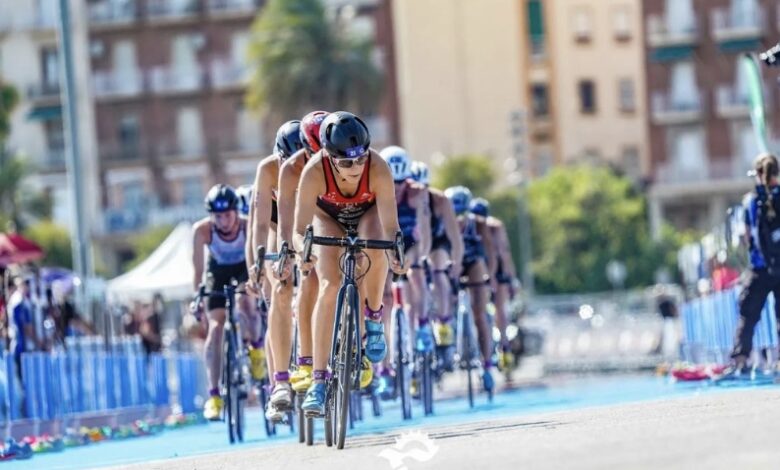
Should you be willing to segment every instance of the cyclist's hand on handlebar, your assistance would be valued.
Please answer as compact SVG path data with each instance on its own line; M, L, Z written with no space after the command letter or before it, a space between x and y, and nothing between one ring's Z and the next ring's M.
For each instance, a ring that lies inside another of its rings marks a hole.
M308 274L312 270L313 270L318 259L316 255L311 254L308 261L305 261L301 255L296 255L300 271L304 274Z
M255 298L261 297L262 293L262 287L255 280L255 278L250 276L249 280L245 284L245 289L246 293Z
M405 265L401 265L399 260L394 256L390 258L390 268L394 274L400 275L404 274L408 272L411 261L408 257L405 261L406 261Z
M284 265L280 266L281 260L278 261L274 264L273 273L274 278L280 281L283 281L289 278L292 274L293 269L293 265L288 258L284 261ZM281 275L279 274L280 268L281 267Z

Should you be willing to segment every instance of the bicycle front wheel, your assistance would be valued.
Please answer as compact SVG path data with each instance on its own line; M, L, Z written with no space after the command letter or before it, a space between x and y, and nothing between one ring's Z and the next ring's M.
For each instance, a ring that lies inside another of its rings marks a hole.
M338 368L335 399L336 399L335 441L337 449L343 449L345 442L346 432L349 418L350 392L354 376L354 356L356 329L355 319L358 305L358 294L354 285L347 285L344 297L341 306L341 322L339 335Z

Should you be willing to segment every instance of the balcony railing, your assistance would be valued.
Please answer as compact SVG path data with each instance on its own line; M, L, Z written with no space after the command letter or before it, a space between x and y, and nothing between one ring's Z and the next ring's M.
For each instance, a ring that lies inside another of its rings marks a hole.
M100 0L89 4L89 21L91 25L100 26L115 26L132 24L137 19L138 13L138 9L136 0L127 0L123 1L111 0Z
M694 17L692 22L688 26L670 28L670 24L666 16L656 15L652 15L647 18L647 40L649 45L653 47L686 46L692 46L698 41L699 35L699 28L697 19Z
M196 16L200 10L200 0L148 0L147 7L147 15L150 20L178 20L187 19Z
M31 85L27 88L27 95L29 99L33 101L38 100L57 100L60 96L60 87L59 83L48 83L45 82Z
M132 232L138 231L144 228L147 224L147 211L142 208L120 208L118 209L105 209L104 214L105 228L107 233Z
M259 8L259 0L208 0L207 6L209 13L219 15L229 15L254 14Z
M247 68L243 65L235 62L229 59L216 59L211 63L210 70L211 83L213 87L219 89L224 88L237 87L245 85L248 79L247 74Z
M48 172L62 172L66 170L65 152L65 148L49 148L44 155L44 159L41 163L41 170Z
M671 161L658 167L655 178L657 183L674 184L699 183L717 181L744 181L747 171L751 169L752 163L748 159L737 156L733 157L707 159L705 155L701 159L705 164L685 165L675 162L681 162L683 158L672 158Z
M107 165L114 166L130 165L139 163L144 161L149 154L149 146L140 141L132 141L124 143L108 142L101 142L99 145L99 153L101 162Z
M711 11L711 16L712 34L715 39L721 41L736 39L744 39L761 37L766 27L766 18L764 9L756 3L755 7L748 12L744 12L735 11L730 8L717 8Z
M655 92L652 97L652 116L656 124L679 124L683 123L694 122L701 119L704 108L702 94L699 92L687 95L683 98L672 97L670 93L666 92Z
M165 160L196 160L202 158L206 155L206 145L202 142L198 142L193 139L181 139L181 141L162 141L157 144L158 155Z
M189 68L174 68L167 66L160 66L152 69L149 73L149 80L151 91L159 93L176 93L197 91L203 87L204 75L203 70L199 67Z
M155 204L147 204L151 207L133 208L122 208L106 209L103 214L107 233L130 232L136 232L151 226L166 225L171 225L181 222L194 222L203 217L203 204L184 204L168 206L159 206Z
M749 92L734 85L722 85L717 88L716 95L716 111L720 117L729 118L737 118L748 117L750 112ZM764 101L768 103L771 101L772 86L764 85ZM771 105L766 107L767 112L771 109Z
M139 70L126 70L122 71L116 70L95 72L93 76L93 90L96 97L127 97L140 95L144 89L143 73Z

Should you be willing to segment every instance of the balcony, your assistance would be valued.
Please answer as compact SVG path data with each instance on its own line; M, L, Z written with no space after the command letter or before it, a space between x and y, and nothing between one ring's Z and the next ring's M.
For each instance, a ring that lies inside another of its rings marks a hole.
M702 92L699 92L685 97L684 99L673 97L667 92L655 92L652 96L652 117L655 124L662 125L685 124L699 121L702 117L704 109Z
M735 85L722 85L717 88L716 95L716 111L718 116L726 119L741 118L748 118L750 115L750 104L748 91L741 89ZM771 93L772 87L764 84L764 101L771 104ZM771 106L767 106L765 109L767 113L771 110Z
M101 164L110 168L135 166L144 163L149 153L149 146L141 142L131 142L122 143L102 142L99 145L99 152Z
M121 208L117 209L105 209L104 215L105 230L107 234L114 234L124 232L134 232L143 229L147 224L147 211L141 208Z
M42 162L40 162L40 171L47 173L60 173L66 171L65 148L49 148L44 155Z
M48 83L45 82L31 85L27 88L27 96L30 101L36 102L36 104L40 104L42 102L58 102L60 98L60 87L59 83Z
M678 185L713 182L718 181L735 181L744 182L746 173L750 168L750 163L741 158L734 157L732 158L713 158L705 161L705 165L684 165L672 162L668 162L659 166L656 172L656 183Z
M657 48L689 48L694 46L699 39L699 25L695 17L689 25L682 27L670 27L670 23L665 15L650 15L647 20L646 31L647 42L650 47Z
M754 8L749 12L744 12L734 11L730 8L717 8L712 10L711 15L711 25L713 38L722 45L735 40L758 39L763 36L766 26L765 10L756 2Z
M197 17L200 11L200 0L148 0L146 12L147 16L150 21L165 22L172 22L193 20Z
M208 0L207 8L210 15L216 17L232 17L248 15L249 16L253 16L259 9L259 0Z
M138 16L138 9L136 0L127 0L123 1L111 0L100 0L89 4L89 23L91 27L109 28L127 26L134 24Z
M241 135L237 132L227 133L216 139L216 146L222 158L238 158L250 156L266 155L270 153L271 148L265 145L260 126L258 125L256 134L251 134Z
M149 82L151 90L156 93L188 93L195 92L203 88L204 76L203 70L199 66L183 68L174 68L167 66L158 66L149 71Z
M139 70L126 70L124 71L112 70L110 71L98 71L93 74L93 92L96 97L101 98L122 98L139 96L144 90L143 73Z
M216 89L220 89L244 87L248 79L247 67L230 59L216 59L211 63L210 70L211 85Z

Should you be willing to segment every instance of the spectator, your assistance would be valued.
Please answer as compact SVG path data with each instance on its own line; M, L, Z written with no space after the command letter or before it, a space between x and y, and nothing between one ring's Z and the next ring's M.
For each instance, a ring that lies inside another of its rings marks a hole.
M76 309L71 296L71 292L64 283L55 280L51 289L53 301L53 307L51 310L55 324L56 335L55 333L56 341L65 344L65 338L71 336L90 335L94 335L94 330L91 325L80 316Z
M143 314L139 320L139 326L138 331L142 338L142 344L147 355L162 351L161 325L160 327L161 319L165 309L164 301L161 295L157 292L154 296L151 308L141 310Z
M714 265L712 273L712 287L715 292L726 290L732 287L738 282L740 276L740 272L727 265L727 255L725 251L720 251L714 261Z
M8 310L10 316L9 321L9 334L11 341L11 350L14 355L18 378L22 382L21 357L22 353L36 349L40 346L38 339L36 336L33 322L34 314L34 308L31 300L30 285L30 281L20 278L16 278L14 282L17 289L9 299Z

